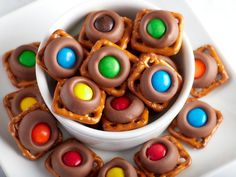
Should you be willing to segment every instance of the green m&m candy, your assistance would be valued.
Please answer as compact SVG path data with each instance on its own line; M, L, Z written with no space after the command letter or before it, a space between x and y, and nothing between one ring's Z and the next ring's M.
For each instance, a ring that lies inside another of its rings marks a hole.
M110 56L106 56L104 57L103 57L100 61L98 65L99 69L99 71L101 74L103 76L107 78L115 78L120 72L120 64L116 57Z
M147 31L149 35L156 39L159 39L164 36L164 35L166 31L166 26L163 20L157 18L153 18L155 19L152 19L148 22L147 27Z
M26 67L30 68L35 66L36 59L36 55L35 52L28 50L26 50L22 52L19 56L18 60L20 64Z

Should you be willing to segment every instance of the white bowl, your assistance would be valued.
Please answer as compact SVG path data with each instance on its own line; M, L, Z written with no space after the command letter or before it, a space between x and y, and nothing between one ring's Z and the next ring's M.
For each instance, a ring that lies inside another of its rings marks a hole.
M87 127L81 124L64 118L55 114L51 111L57 119L71 135L83 142L93 147L101 149L114 151L127 149L141 144L150 139L159 135L163 132L178 113L180 111L188 97L193 83L194 75L194 59L191 45L186 35L184 34L182 47L179 53L175 58L182 74L184 78L183 88L177 98L168 111L161 115L160 114L158 119L141 128L129 131L121 132L108 132ZM78 32L82 21L87 14L92 11L102 9L109 9L117 11L121 15L134 18L137 11L144 8L155 9L160 9L155 5L142 0L106 0L100 1L94 0L89 2L82 4L80 4L76 7L70 10L55 23L49 30L40 46L40 50L44 45L51 33L58 29L63 29L72 33ZM51 86L47 79L46 75L42 69L36 64L36 73L38 85L41 93L47 106L51 109L52 99L49 90Z

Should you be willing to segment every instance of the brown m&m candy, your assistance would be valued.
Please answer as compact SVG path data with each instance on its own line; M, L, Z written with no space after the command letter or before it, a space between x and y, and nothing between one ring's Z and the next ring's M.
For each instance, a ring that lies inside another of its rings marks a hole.
M117 97L111 96L107 98L103 114L103 129L107 131L122 131L134 129L144 126L148 123L148 117L149 117L147 108L145 108L144 103L137 97L136 96L129 93L130 94L123 95L125 96Z
M222 121L222 113L212 108L211 106L204 102L196 100L197 99L189 99L177 117L172 123L168 129L171 134L177 138L184 141L185 142L196 148L201 148L205 147L212 136Z
M122 49L118 46L111 42L107 40L99 40L93 47L90 53L87 58L83 63L81 67L80 72L82 76L88 77L95 81L98 86L104 90L109 94L115 96L122 96L125 92L127 86L126 81L130 72L132 64L138 61L138 58L133 55L127 51Z
M146 176L150 177L154 177L158 175L161 177L168 176L175 176L189 166L190 166L191 162L191 158L188 153L180 143L174 138L170 136L164 136L166 137L152 139L147 142L141 147L140 151L135 154L134 159L135 162L140 169L144 172ZM184 159L185 160L180 160L180 159Z
M43 49L40 50L38 56L38 60L37 60L40 66L52 77L56 80L64 79L75 75L78 71L78 69L85 55L85 52L80 44L72 37L64 31L62 30L56 30L49 38L46 44Z
M138 12L135 19L133 31L132 33L131 44L133 48L141 52L146 52L144 53L152 52L163 55L168 56L177 54L181 46L182 41L183 25L183 16L177 13L160 10L149 10L145 9Z
M7 72L9 78L13 85L19 88L25 87L31 85L36 82L35 81L36 77L35 75L35 71L36 55L38 48L39 44L40 43L36 42L30 44L22 45L13 50L10 51L5 53L3 57L3 63Z
M58 127L57 128L57 123L55 119L51 113L47 109L44 105L36 104L35 106L31 107L17 116L13 118L10 122L9 126L9 130L11 134L16 141L18 146L22 152L25 157L31 160L36 160L42 156L53 147L57 144L62 141L62 135Z
M98 86L92 81L84 77L76 76L69 79L58 82L54 95L53 101L53 105L52 105L54 112L67 118L87 124L96 124L100 120L104 106L105 102L105 92L100 90Z
M4 105L7 111L10 118L12 118L16 116L22 112L25 111L36 104L43 104L43 100L41 96L37 87L38 86L29 86L31 87L27 87L15 92L9 94L4 97Z
M128 41L129 43L132 27L132 21L126 17L122 17L114 11L108 10L103 10L99 11L91 12L87 17L82 27L81 31L79 35L79 42L88 48L92 48L92 47L98 40L102 39L106 39L112 42L118 44L124 50L127 46Z
M71 139L67 140L62 144L55 148L51 154L48 157L45 162L45 165L47 169L53 176L58 177L79 177L77 176L84 177L93 177L97 176L98 170L102 167L103 163L102 159L98 156L91 150L76 140L74 139Z
M213 46L209 45L206 45L201 47L194 51L195 63L195 75L194 80L193 87L191 91L191 95L197 98L198 98L202 97L206 95L217 87L223 84L227 81L229 77L219 56Z
M140 60L134 68L128 80L128 86L131 91L135 94L151 108L155 111L159 112L163 110L163 109L167 107L170 101L176 94L181 85L182 79L178 73L171 65L166 62L168 60L163 60L161 56L153 54L143 54L140 58Z

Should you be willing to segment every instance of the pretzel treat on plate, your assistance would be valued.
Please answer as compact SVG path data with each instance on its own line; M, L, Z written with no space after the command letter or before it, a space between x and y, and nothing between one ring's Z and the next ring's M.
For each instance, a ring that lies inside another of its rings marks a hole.
M82 61L86 56L86 52L82 47L75 39L64 31L59 29L54 32L48 39L48 40L43 48L38 52L37 59L37 63L53 78L58 81L59 80L71 77L75 75L78 71L78 69Z
M39 46L39 42L36 42L28 44L22 45L13 50L6 52L3 56L3 64L6 70L8 77L13 85L18 88L20 88L28 86L33 84L37 81L34 80L36 79L35 72L36 54Z
M90 78L95 81L98 86L102 89L106 91L109 95L117 96L118 97L124 95L127 87L127 83L126 81L129 75L131 68L132 64L136 63L139 59L128 51L121 48L115 44L107 40L103 39L96 42L88 56L85 61L81 64L80 72L82 76Z
M194 51L195 61L195 75L193 87L191 91L191 95L194 97L199 98L205 96L219 86L225 83L229 78L228 74L221 60L214 47L210 45L206 45L201 47Z
M222 115L220 111L216 110L206 103L203 102L193 98L190 98L185 105L181 111L178 115L176 119L175 118L169 127L168 130L172 135L197 149L205 147L223 120Z
M131 46L136 50L145 53L153 52L154 53L163 55L167 56L171 56L177 54L180 49L182 44L183 30L183 19L182 15L178 13L161 10L155 10L143 9L136 14L131 40Z
M6 109L9 117L11 119L16 116L20 114L21 112L25 111L37 103L42 104L44 103L42 98L36 85L33 85L11 93L5 96L3 101L5 109Z
M115 157L104 165L100 170L97 177L145 177L145 175L140 170L136 169L127 161L119 157Z
M48 110L45 105L39 104L37 104L31 107L17 116L12 119L9 124L9 130L12 136L15 140L19 148L24 156L30 160L36 160L42 156L51 149L55 146L62 141L62 134L57 126L57 122L53 116Z
M105 102L106 95L104 91L100 90L98 86L92 81L84 77L79 76L75 76L71 78L59 81L56 87L53 99L52 108L55 113L60 115L66 118L80 122L86 124L96 124L100 121Z
M191 158L187 151L184 148L174 137L170 136L164 136L164 137L152 139L147 142L141 147L140 151L135 154L134 159L135 162L139 169L144 172L147 177L157 177L155 176L164 177L173 177L177 175L182 171L189 167L191 164Z
M124 131L128 130L135 129L145 126L148 122L149 114L149 112L147 108L145 108L144 104L139 98L132 94L128 93L126 95L119 97L117 97L111 96L107 98L103 114L102 122L104 131Z
M135 66L133 70L128 79L128 86L131 91L143 101L146 105L154 110L154 111L159 112L163 111L169 104L172 99L176 94L181 87L182 83L182 78L180 74L169 64L163 60L163 56L158 55L152 53L146 54L141 55L140 60Z
M102 10L100 11L95 11L90 13L83 24L82 28L79 35L78 41L84 46L89 49L91 49L96 42L101 39L106 39L114 43L115 43L123 49L126 49L127 45L130 40L132 29L133 24L132 20L126 17L121 17L120 15L113 11L109 10Z
M103 165L103 161L97 154L75 139L68 139L60 145L53 150L53 151L48 157L45 162L45 166L50 173L55 177L97 177L97 174L99 170Z

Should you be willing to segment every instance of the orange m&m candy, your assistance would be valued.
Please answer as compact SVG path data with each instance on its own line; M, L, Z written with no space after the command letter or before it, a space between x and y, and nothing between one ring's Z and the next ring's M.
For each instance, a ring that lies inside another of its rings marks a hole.
M35 126L32 131L32 138L33 142L37 144L42 145L46 143L47 143L50 138L51 132L49 125L45 123L39 123L36 125Z
M195 59L195 74L194 78L197 79L203 76L206 70L206 67L204 63L199 59Z

